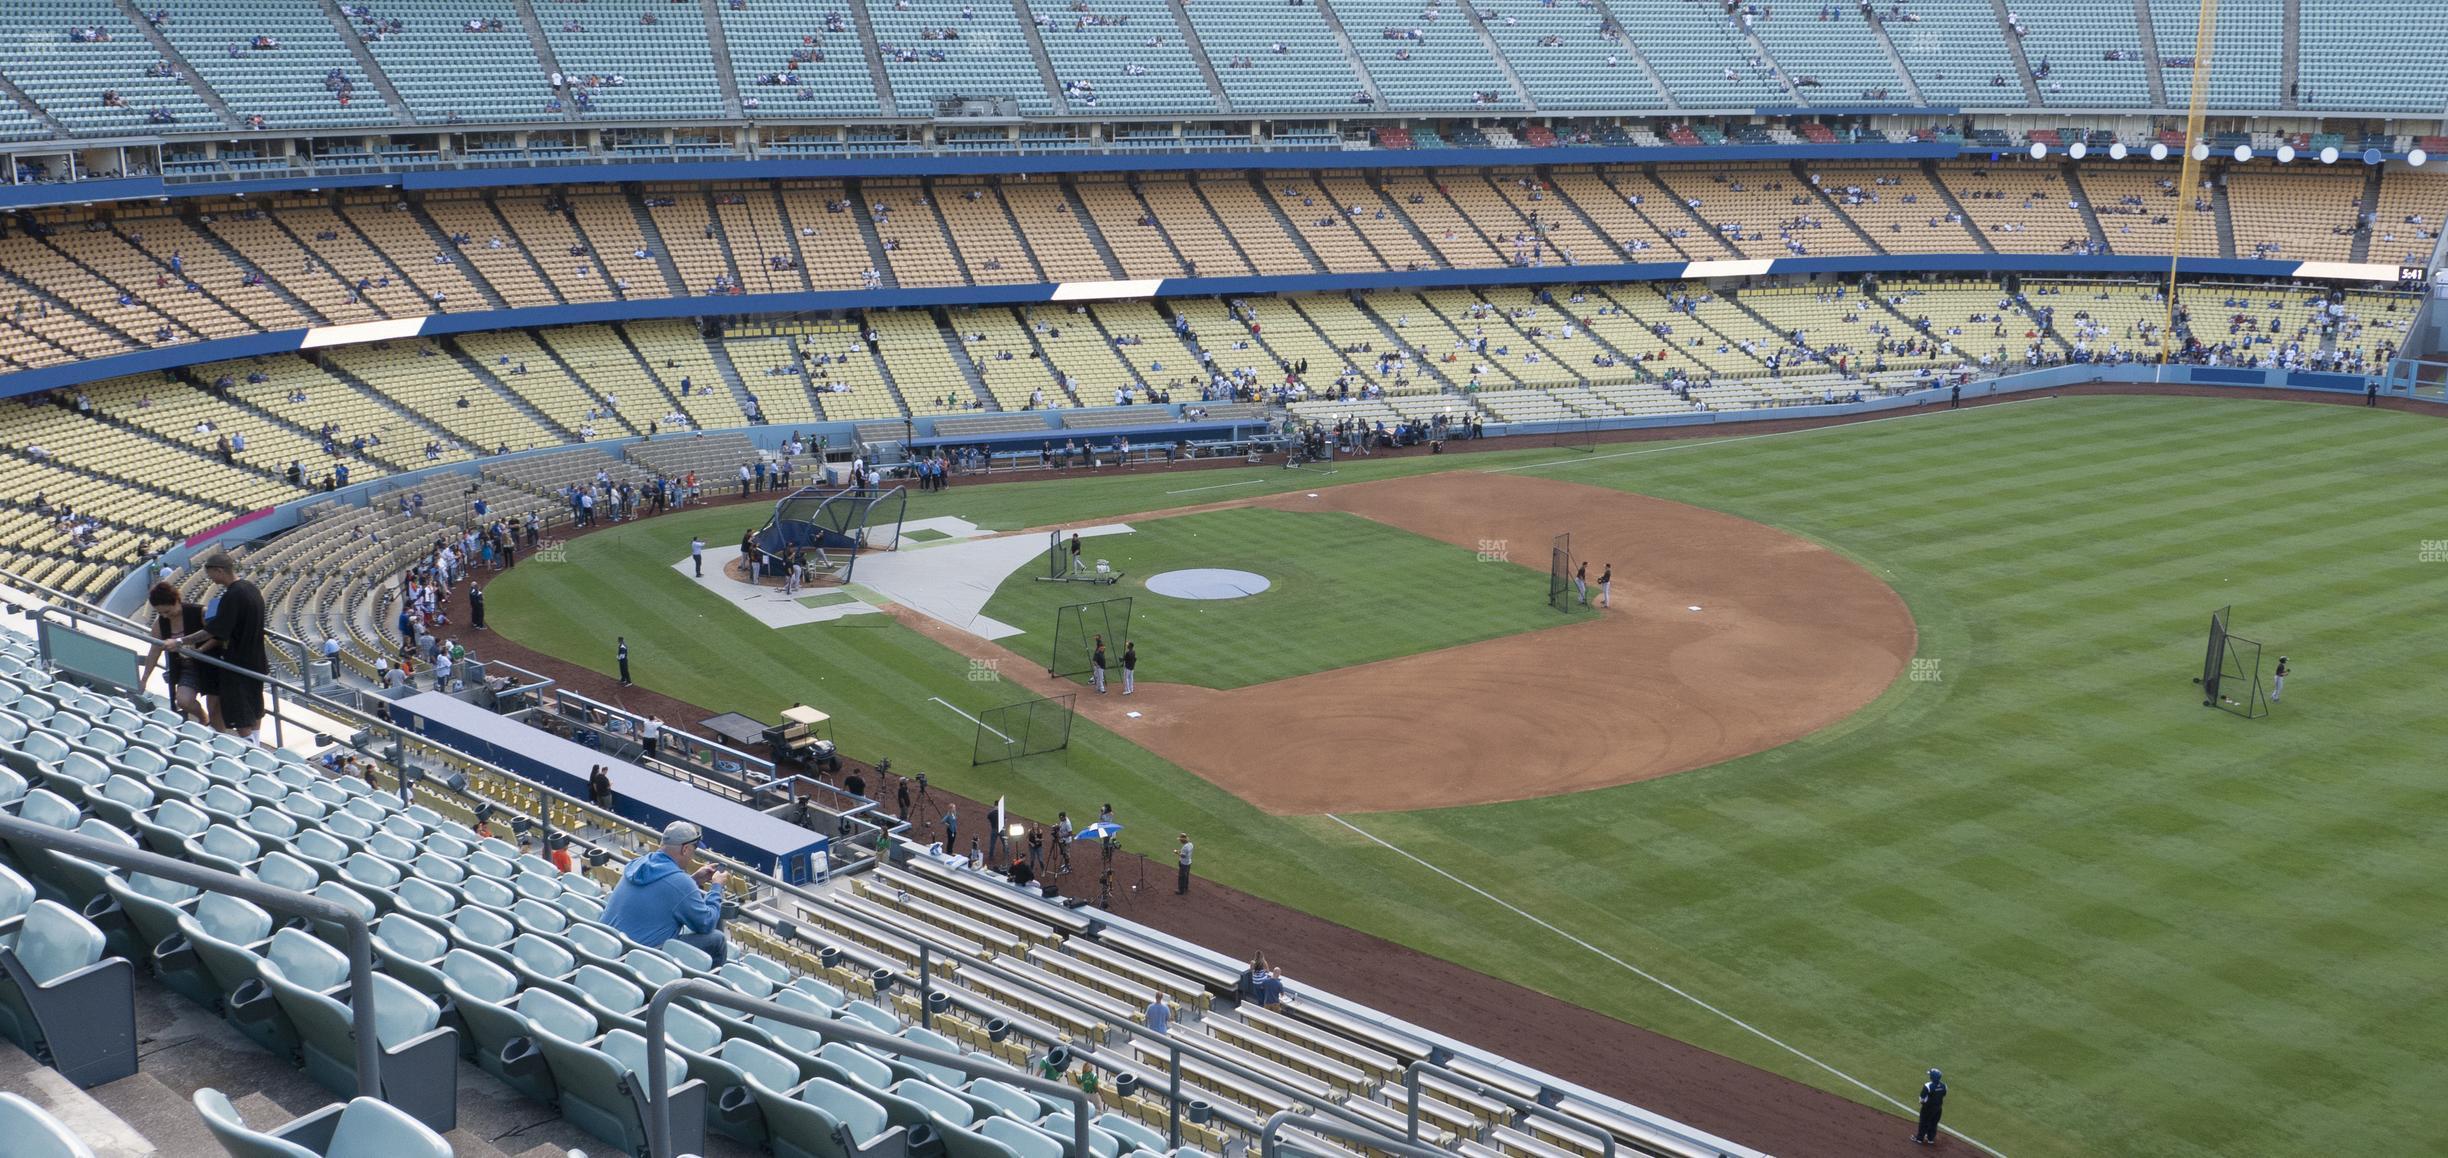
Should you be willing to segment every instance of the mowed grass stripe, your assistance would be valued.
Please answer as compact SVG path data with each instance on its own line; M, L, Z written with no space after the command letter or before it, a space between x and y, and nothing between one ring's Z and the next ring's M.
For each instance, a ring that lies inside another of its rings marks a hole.
M1126 577L1112 585L1040 582L1031 568L1004 578L985 608L986 616L1025 630L1002 646L1040 661L1051 654L1056 615L1064 605L1127 597L1132 600L1131 638L1140 641L1140 678L1230 689L1572 623L1547 605L1544 555L1537 570L1342 512L1241 508L1135 522L1133 533L1083 540L1083 558L1107 560ZM1145 585L1152 575L1190 567L1252 570L1272 583L1264 592L1237 599L1189 600L1158 594ZM1123 640L1108 637L1109 661L1118 665Z
M2448 1015L2429 993L2448 928L2448 794L2433 771L2448 722L2435 704L2448 627L2422 609L2437 572L2413 560L2420 541L2448 537L2426 485L2448 467L2448 425L2419 416L2219 399L2073 398L1558 465L1540 476L1638 491L1756 518L1830 545L1888 577L1912 607L1938 683L1901 682L1854 719L1782 748L1711 769L1562 799L1369 818L1372 831L1900 1096L1934 1063L1956 1080L1949 1120L2021 1158L2043 1155L2240 1155L2448 1149L2434 1105ZM1198 830L1211 874L1239 886L1833 1089L1826 1075L1319 818L1268 818L1097 728L1083 725L1072 752L1013 769L967 770L968 732L908 705L934 693L974 707L995 693L961 681L964 662L908 633L799 628L756 643L734 624L703 645L709 687L748 690L741 711L802 687L842 705L848 742L1041 816L1111 799L1131 823ZM912 507L1007 526L1081 522L1190 502L1555 457L1538 448L1463 459L1347 462L1335 477L1252 470L953 490ZM698 604L666 542L629 560L589 557L601 573L553 592L582 609L599 589L634 588L562 627L577 657L607 668L611 617L642 615L659 664L666 631L711 625L644 604ZM2270 719L2246 722L2202 708L2190 683L2210 608L2237 604L2240 630L2296 657L2296 685ZM1188 478L1249 486L1166 498ZM651 535L685 543L686 527L664 519Z

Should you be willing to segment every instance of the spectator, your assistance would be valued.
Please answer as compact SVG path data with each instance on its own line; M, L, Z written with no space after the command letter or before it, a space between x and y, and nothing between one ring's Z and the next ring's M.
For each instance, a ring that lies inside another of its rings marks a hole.
M688 821L675 821L664 829L659 850L629 863L603 912L603 921L641 945L655 949L674 939L707 953L717 968L727 961L727 943L721 930L723 892L728 875L712 863L698 864L701 829Z

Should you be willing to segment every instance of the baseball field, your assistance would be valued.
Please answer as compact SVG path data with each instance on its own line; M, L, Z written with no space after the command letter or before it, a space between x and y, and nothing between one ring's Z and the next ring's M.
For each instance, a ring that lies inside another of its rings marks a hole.
M2240 398L2062 397L1776 434L1342 463L1334 476L1272 469L1122 472L912 496L910 518L954 516L1001 531L1123 521L1135 532L1097 548L1131 574L1113 589L996 579L989 610L1030 634L992 642L898 613L773 630L675 571L691 533L730 542L763 512L745 507L682 513L572 539L564 563L525 563L487 588L491 625L504 638L600 672L625 633L640 685L701 707L767 718L794 699L832 711L844 749L1038 818L1110 803L1148 851L1195 831L1201 876L1875 1105L1946 1068L1949 1126L2008 1156L2448 1152L2446 1009L2434 998L2448 941L2448 813L2437 658L2448 653L2448 524L2435 495L2448 463L2448 424L2424 415ZM1033 694L1052 603L1133 595L1142 692L1084 705L1068 751L972 769L973 725L930 699L977 710ZM2229 604L2236 631L2290 657L2294 676L2266 719L2206 710L2194 685L2209 612ZM1547 536L1566 531L1617 574L1614 610L1565 616L1547 608ZM1150 569L1247 569L1274 584L1255 598L1189 604L1136 587Z

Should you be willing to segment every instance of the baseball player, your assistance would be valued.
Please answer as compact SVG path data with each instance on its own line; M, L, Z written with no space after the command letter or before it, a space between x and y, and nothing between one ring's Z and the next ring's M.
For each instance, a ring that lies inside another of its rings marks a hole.
M2289 672L2289 662L2287 657L2282 655L2278 660L2273 679L2272 691L2269 700L2274 703L2278 701L2283 690L2283 684Z
M1939 1124L1947 1091L1940 1070L1933 1068L1928 1071L1928 1080L1919 1092L1920 1109L1917 1130L1912 1140L1919 1145L1935 1145L1938 1139Z
M1124 688L1123 695L1131 695L1135 689L1135 668L1136 664L1135 641L1127 641L1121 657L1122 675Z
M1589 602L1588 589L1588 580L1586 562L1578 564L1574 578L1574 582L1579 604L1586 606Z
M1106 687L1107 651L1102 637L1101 634L1094 636L1094 646L1092 656L1092 681L1095 691L1099 694L1105 694Z
M1078 533L1074 532L1069 539L1070 573L1075 575L1083 573L1082 544L1081 539Z
M1602 574L1599 580L1601 595L1601 607L1611 608L1611 590L1612 574L1611 563L1603 565Z

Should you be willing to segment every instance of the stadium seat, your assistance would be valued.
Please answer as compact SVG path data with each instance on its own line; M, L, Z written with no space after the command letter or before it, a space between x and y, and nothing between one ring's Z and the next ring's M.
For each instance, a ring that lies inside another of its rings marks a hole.
M12 1158L95 1158L95 1152L63 1123L20 1095L9 1092L0 1092L0 1136L9 1139L9 1148Z
M24 914L11 944L0 946L0 1033L81 1087L101 1085L136 1072L132 966L125 958L103 958L104 934L90 922L55 901L36 900Z
M375 1098L361 1097L328 1106L266 1132L249 1128L223 1092L208 1087L198 1089L191 1100L211 1133L232 1158L450 1158L454 1150L444 1138L411 1115Z

